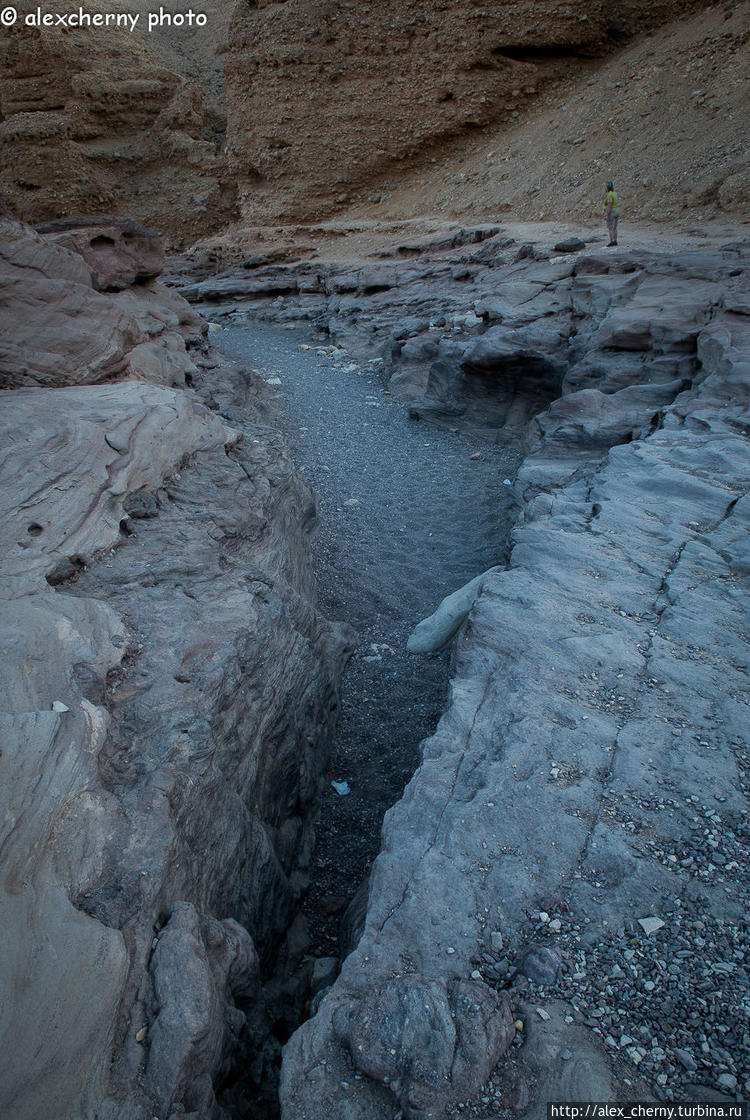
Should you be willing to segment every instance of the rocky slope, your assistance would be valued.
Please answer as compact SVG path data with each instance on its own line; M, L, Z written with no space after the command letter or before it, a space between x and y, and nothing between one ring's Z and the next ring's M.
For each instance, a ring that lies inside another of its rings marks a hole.
M3 345L2 484L2 807L0 904L4 943L0 1111L6 1116L202 1117L227 1115L216 1099L239 1048L261 1082L264 1052L274 1053L271 966L281 959L288 974L303 963L304 930L293 926L307 866L345 635L327 624L313 607L306 553L314 503L266 416L262 386L248 371L227 366L206 346L205 326L180 298L153 279L161 253L149 232L131 223L75 224L45 238L6 216L1 220ZM304 999L305 965L286 997Z
M509 566L492 569L441 605L415 629L410 648L426 653L458 635L450 703L403 798L387 815L366 905L347 918L351 950L336 981L285 1049L281 1092L284 1120L306 1120L313 1115L380 1120L397 1112L422 1120L459 1116L543 1115L546 1099L726 1099L750 1091L750 1064L742 1017L747 988L747 628L748 406L750 402L749 254L747 241L716 242L691 251L587 249L584 243L516 243L501 231L480 227L393 246L387 259L346 265L318 262L228 272L185 289L218 319L234 322L255 314L281 321L307 319L328 334L344 360L372 361L386 370L391 390L411 400L412 415L504 439L503 426L530 415L527 457L513 485L520 512Z
M202 28L148 27L149 4L138 0L129 9L139 20L133 30L11 26L0 33L0 142L3 147L0 192L13 211L34 222L82 212L126 213L156 227L181 247L236 222L316 221L351 207L361 217L439 213L487 220L508 212L522 217L585 216L599 209L602 180L616 176L630 216L667 218L684 213L744 213L747 79L743 65L750 5L670 0L556 4L539 0L483 6L476 0L457 5L431 0L415 9L399 0L381 6L289 0L279 4L202 4L208 22ZM102 14L118 15L115 5L102 3Z
M322 0L290 0L283 4L238 5L233 21L231 51L227 59L229 166L238 179L242 217L246 221L294 217L307 221L349 202L379 179L399 181L415 159L428 166L451 159L452 148L461 137L469 151L482 147L489 128L511 129L553 81L575 74L589 76L596 68L585 61L606 54L636 34L702 6L698 3L570 3L563 5L542 2L484 4L470 0L458 7L440 0L415 7L399 0L383 5L356 6Z
M746 102L749 94L745 57L750 36L750 4L743 1L683 17L630 42L605 60L591 60L572 73L560 72L527 109L501 127L490 127L480 135L460 139L404 175L387 174L370 188L379 202L352 207L350 217L400 218L430 214L475 221L503 215L516 220L580 220L601 215L604 183L613 178L620 193L625 222L673 223L734 214L743 219L742 200L748 193Z

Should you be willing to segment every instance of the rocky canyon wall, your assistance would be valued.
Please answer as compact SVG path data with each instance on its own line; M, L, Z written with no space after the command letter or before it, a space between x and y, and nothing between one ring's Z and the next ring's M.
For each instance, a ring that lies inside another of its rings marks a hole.
M131 1120L225 1116L216 1094L238 1041L258 1063L274 1017L261 994L270 959L282 948L304 881L345 636L320 617L311 601L306 551L315 505L265 414L262 382L219 361L206 342L206 326L177 295L156 282L161 250L150 232L132 222L60 223L44 237L8 217L0 219L2 445L2 613L0 841L0 923L3 928L0 1113L16 1120L81 1116ZM305 947L298 935L293 968Z
M633 36L708 6L706 0L620 0L615 4L577 2L561 5L540 0L484 5L478 0L347 4L331 0L287 0L283 3L202 4L206 27L147 29L148 4L140 0L129 7L140 18L135 30L12 26L0 34L0 194L16 214L33 223L75 213L123 213L155 226L174 244L185 245L241 220L255 225L281 220L319 220L351 204L364 205L404 183L409 197L399 197L396 210L405 213L420 205L420 189L408 181L409 171L461 181L463 169L451 166L491 146L490 155L525 123L557 81L593 81L593 105L612 99L607 76L598 72L595 60L619 51ZM538 178L539 150L530 121L529 144L512 142L522 156L512 167L519 184L510 197L515 210ZM613 107L625 109L615 131L637 141L638 121L628 111L630 86L624 86ZM708 98L726 101L723 66L716 74L696 75ZM684 164L697 167L706 161L702 136L683 137ZM653 109L668 118L672 100L668 89L653 92ZM657 166L648 168L655 192L666 189L673 176ZM463 188L450 188L445 205L459 210ZM666 47L656 66L672 67L674 49ZM732 134L713 139L713 148L732 149ZM552 204L570 210L569 191L556 200L552 187ZM587 136L600 119L597 107L583 127ZM478 199L490 213L499 199ZM101 4L103 14L117 14L113 4ZM590 157L602 155L598 141ZM713 151L710 166L722 163ZM428 212L436 200L424 198Z
M495 124L514 125L550 78L573 72L581 59L606 54L637 33L702 6L698 3L644 2L554 4L545 0L487 5L473 0L458 5L440 0L415 5L399 0L380 5L344 3L327 0L289 0L281 4L262 3L236 6L226 67L228 99L228 162L239 187L241 216L250 222L288 216L311 220L352 201L369 183L389 172L398 177L417 157L445 158L445 143Z
M226 36L227 7L214 2L200 6L209 18L206 28L146 30L146 14L150 6L139 0L128 9L140 18L134 32L122 28L28 27L18 22L0 34L0 141L3 157L0 173L0 195L17 215L34 223L67 214L120 212L147 222L177 240L188 240L226 225L234 215L234 185L225 173L223 154L225 123L223 80L217 53ZM110 16L122 9L103 3L96 10Z

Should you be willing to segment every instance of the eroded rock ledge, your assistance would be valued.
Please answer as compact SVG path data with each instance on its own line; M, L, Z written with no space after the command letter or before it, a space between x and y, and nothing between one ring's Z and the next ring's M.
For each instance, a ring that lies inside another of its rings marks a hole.
M285 1049L281 1091L284 1120L485 1117L507 1108L536 1117L547 1100L690 1098L693 1091L734 1095L748 1078L740 1011L746 984L747 812L747 625L750 351L747 245L735 244L714 252L567 256L472 270L461 310L454 262L392 265L380 290L370 282L376 267L321 277L314 306L303 293L263 305L262 314L292 318L301 311L351 347L364 338L398 383L408 344L423 387L439 381L442 400L475 407L465 371L481 370L489 397L500 403L535 349L536 361L557 364L560 396L531 423L528 456L514 484L521 506L510 566L486 573L457 643L450 703L403 798L386 816L363 929L335 984ZM430 300L427 279L441 269L447 283Z
M117 222L80 226L66 247L5 216L1 220L3 348L2 477L2 779L0 795L4 991L0 1112L16 1118L83 1115L132 1120L225 1116L216 1096L238 1047L262 1081L264 1051L273 1052L273 1009L263 997L270 961L281 957L288 972L300 965L305 943L298 930L283 948L305 881L315 809L347 636L320 617L312 603L306 544L314 519L314 502L266 415L262 382L220 360L206 344L206 326L183 300L153 280L153 243L117 254ZM92 244L107 252L107 293L96 291L87 260Z

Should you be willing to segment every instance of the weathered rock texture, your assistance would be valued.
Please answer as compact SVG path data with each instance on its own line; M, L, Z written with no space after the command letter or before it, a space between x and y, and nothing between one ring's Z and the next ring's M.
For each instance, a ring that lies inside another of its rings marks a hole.
M702 0L618 0L618 4L580 0L563 5L544 0L482 4L477 0L358 5L318 0L229 4L211 0L200 7L209 19L205 28L164 26L147 31L147 16L166 7L135 0L128 11L140 17L135 29L29 28L20 22L0 34L0 191L15 211L34 223L70 213L119 213L134 216L183 246L236 221L319 220L352 203L372 217L439 212L473 219L509 212L526 217L589 216L600 208L602 182L618 177L628 216L664 218L718 208L744 217L747 78L743 65L750 5L744 0L729 8ZM707 17L683 24L677 19L707 7ZM122 16L122 9L103 1L99 13ZM638 33L667 25L653 40Z
M702 220L728 213L743 218L740 201L748 192L746 105L750 88L744 62L750 30L750 2L741 0L731 5L718 5L674 21L624 44L605 60L548 60L543 64L555 74L529 102L518 101L508 120L458 138L438 152L428 154L413 168L391 169L369 186L367 198L348 213L349 218L401 219L429 214L476 221L479 216L555 221L601 216L604 185L611 178L620 192L623 228L646 219L661 223Z
M236 6L227 63L229 166L238 179L243 218L252 221L284 215L313 220L376 179L403 174L403 167L418 157L444 158L445 143L500 122L511 126L549 80L575 70L581 58L604 54L633 34L704 5L664 1L658 4L630 0L617 4L578 2L561 5L539 0L488 5L472 0L458 5L440 0L417 6L398 0L365 6L322 0L291 0Z
M0 142L3 154L0 192L13 211L29 221L41 221L67 214L118 212L132 215L183 242L229 223L234 213L234 185L224 174L223 150L225 122L222 82L216 72L216 52L226 33L226 12L215 2L201 6L210 16L207 28L149 32L144 28L151 6L138 1L128 10L141 16L135 33L115 28L32 28L18 23L0 36ZM104 3L96 11L122 15L122 8Z
M284 1119L383 1120L397 1110L420 1120L438 1120L475 1093L495 1058L491 1102L537 1117L547 1099L614 1099L657 1093L721 1092L749 1077L739 1029L725 1042L746 990L742 925L747 900L748 551L750 358L747 242L677 253L596 250L556 256L542 245L516 246L486 228L456 232L451 244L402 245L389 260L353 268L311 263L232 273L194 285L191 298L215 301L212 314L232 320L253 313L280 320L307 317L360 359L384 363L394 389L413 399L412 414L496 432L525 414L530 417L527 457L513 485L521 511L509 568L494 568L452 598L415 634L414 649L441 643L468 612L458 639L449 706L402 800L385 817L381 852L371 874L367 912L339 978L286 1047L281 1088ZM505 1000L527 1026L507 1050ZM540 410L539 381L546 382L547 407Z
M3 393L2 453L2 752L0 908L3 927L0 1112L21 1120L44 1116L122 1118L225 1116L216 1098L240 1035L246 1053L261 1049L272 1018L261 997L262 980L294 917L312 842L312 822L344 641L312 607L305 549L315 510L309 490L294 473L283 445L264 419L262 395L251 374L221 366L203 343L203 325L179 297L152 282L113 295L96 293L82 258L6 218L14 275L5 286L2 311L10 338L31 318L37 330L19 375L15 349L2 355L6 383L25 386ZM172 388L188 375L200 392ZM114 347L122 360L116 371L109 361ZM94 383L117 372L116 383Z
M112 218L102 227L83 226L43 237L9 219L0 221L4 245L0 250L0 319L4 328L0 349L0 387L86 385L128 376L179 387L198 372L185 347L185 341L199 342L205 327L180 298L165 287L147 281L160 272L164 253L155 247L155 236L135 223L113 224ZM124 290L116 300L96 289L100 286Z
M163 270L165 259L163 246L157 234L134 221L110 216L59 220L39 225L38 232L44 234L47 241L53 241L81 255L92 270L95 285L98 291L120 291L158 277Z

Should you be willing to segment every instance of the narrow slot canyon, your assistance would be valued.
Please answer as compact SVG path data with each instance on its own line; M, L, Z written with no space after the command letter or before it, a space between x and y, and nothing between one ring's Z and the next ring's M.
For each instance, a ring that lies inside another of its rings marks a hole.
M8 306L24 359L6 358L1 458L5 659L2 727L3 913L16 981L5 1029L18 1036L1 1088L0 1110L24 1120L50 1115L87 1120L537 1120L547 1100L689 1100L695 1073L706 1101L728 1096L749 1078L741 1013L747 987L745 658L747 501L748 245L721 230L610 253L598 233L558 242L545 227L440 224L354 231L345 251L326 233L316 250L250 258L229 242L225 269L204 249L166 260L156 235L125 219L63 221L44 233L2 215Z
M409 633L442 599L487 569L507 560L510 528L519 508L510 485L522 457L525 423L506 429L501 443L446 427L411 421L402 402L393 398L376 363L355 362L302 322L292 329L258 321L243 327L226 327L216 339L219 350L238 365L251 368L275 388L274 410L295 463L314 489L318 522L312 549L319 610L329 619L352 626L356 645L344 673L338 718L316 832L304 912L310 942L302 981L281 977L277 1030L285 1041L335 977L341 959L355 944L364 920L369 870L379 850L383 816L400 798L420 760L420 743L433 733L446 704L451 656L450 647L425 657L407 652ZM269 1099L267 1116L276 1115L276 1103Z

